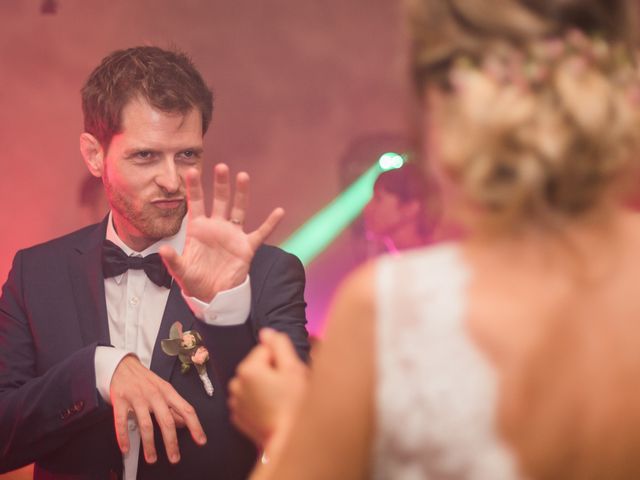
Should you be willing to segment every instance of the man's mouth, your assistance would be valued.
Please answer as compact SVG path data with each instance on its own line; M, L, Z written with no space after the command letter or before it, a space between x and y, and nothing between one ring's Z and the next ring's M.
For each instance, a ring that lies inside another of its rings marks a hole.
M157 208L170 210L171 209L175 209L181 206L184 202L184 198L177 198L175 199L161 199L155 200L151 202Z

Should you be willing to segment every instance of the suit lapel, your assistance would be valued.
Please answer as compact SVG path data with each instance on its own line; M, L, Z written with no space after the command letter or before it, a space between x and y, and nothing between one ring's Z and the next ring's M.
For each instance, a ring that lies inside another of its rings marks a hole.
M106 234L107 218L78 242L72 253L69 265L70 277L77 308L79 328L84 344L97 343L109 346L110 340L101 257L102 253L102 247ZM182 297L179 285L174 280L172 284L153 352L150 369L164 379L168 381L177 358L165 354L160 347L160 339L169 338L169 331L172 324L177 321L181 322L185 331L191 329L196 319L188 306Z
M181 323L185 331L191 329L195 320L194 316L190 309L182 297L181 290L178 284L174 281L171 288L152 355L150 369L166 381L170 380L172 370L177 358L166 354L162 351L160 344L160 340L169 338L169 332L171 325L177 321Z
M79 241L71 254L71 259L69 263L69 271L78 314L79 330L85 345L96 342L105 345L110 345L110 340L101 257L102 257L102 247L106 234L108 216L102 223L98 225ZM193 328L195 317L182 297L179 285L174 280L172 284L153 352L150 369L164 379L168 381L177 358L165 354L160 347L160 339L169 338L169 331L172 324L177 321L181 322L185 331Z
M85 345L95 342L106 345L110 343L107 312L101 261L102 244L105 237L106 227L106 218L102 223L96 226L75 248L71 255L71 259L69 263L69 272L78 314L79 329Z

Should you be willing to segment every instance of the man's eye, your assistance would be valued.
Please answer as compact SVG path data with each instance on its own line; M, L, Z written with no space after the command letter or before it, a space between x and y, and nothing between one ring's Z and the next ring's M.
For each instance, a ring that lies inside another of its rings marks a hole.
M200 156L199 153L193 150L187 150L185 151L184 151L179 154L179 158L183 161L189 163L194 163L198 160Z
M149 151L140 151L136 153L136 157L140 159L146 160L151 158L153 154Z

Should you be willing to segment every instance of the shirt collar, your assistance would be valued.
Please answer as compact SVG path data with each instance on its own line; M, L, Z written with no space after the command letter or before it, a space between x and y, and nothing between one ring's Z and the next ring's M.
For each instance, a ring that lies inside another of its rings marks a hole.
M106 239L112 242L124 251L127 256L146 256L158 252L161 246L167 244L174 248L178 254L182 254L184 249L186 237L186 229L187 215L183 218L181 226L179 230L175 235L163 238L148 247L139 253L127 246L117 233L113 225L113 218L111 210L109 214L106 233ZM124 274L114 277L119 285Z

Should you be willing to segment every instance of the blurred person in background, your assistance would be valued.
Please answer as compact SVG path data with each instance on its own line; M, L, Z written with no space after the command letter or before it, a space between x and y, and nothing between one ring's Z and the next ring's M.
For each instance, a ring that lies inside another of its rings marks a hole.
M435 187L429 189L420 169L416 165L408 163L399 168L382 172L374 182L373 195L363 211L366 238L380 247L375 248L376 251L385 251L393 253L403 250L427 245L433 242L437 219L438 197Z

